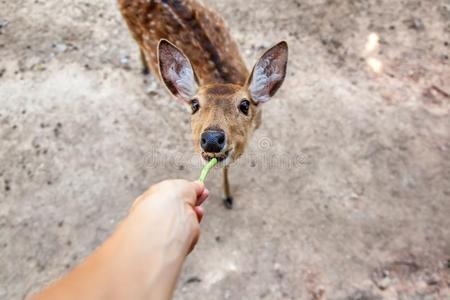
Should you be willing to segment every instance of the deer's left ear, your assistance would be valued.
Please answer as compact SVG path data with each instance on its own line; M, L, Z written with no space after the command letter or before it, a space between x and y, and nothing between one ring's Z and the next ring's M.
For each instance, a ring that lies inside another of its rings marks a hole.
M262 103L268 101L273 96L283 83L286 73L288 54L288 47L286 42L282 41L265 52L255 65L247 81L247 86L253 100L257 103Z

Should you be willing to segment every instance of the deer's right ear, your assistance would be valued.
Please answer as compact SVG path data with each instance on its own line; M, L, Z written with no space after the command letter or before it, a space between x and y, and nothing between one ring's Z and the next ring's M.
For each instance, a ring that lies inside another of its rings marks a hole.
M158 63L160 75L165 85L172 95L178 99L188 102L196 94L198 87L198 82L191 64L189 60L181 50L167 40L161 39L158 45Z
M268 101L273 96L283 83L285 77L288 57L288 47L286 42L282 41L265 52L255 65L247 81L247 86L251 95L253 100L257 103L262 103Z

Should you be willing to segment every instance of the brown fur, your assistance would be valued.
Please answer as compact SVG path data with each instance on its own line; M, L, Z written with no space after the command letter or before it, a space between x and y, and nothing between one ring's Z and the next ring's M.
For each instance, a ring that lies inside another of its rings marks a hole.
M241 156L252 132L258 127L261 119L260 116L261 112L258 106L251 102L251 104L248 116L242 114L238 108L240 102L244 99L251 99L246 89L240 85L226 84L216 84L212 85L207 85L200 88L196 96L200 103L201 112L192 115L191 122L193 138L196 149L199 153L201 152L200 145L200 140L201 133L207 129L220 129L224 131L227 137L227 141L229 148L233 148L232 159L235 160Z
M244 84L247 77L248 71L235 43L231 37L222 19L216 14L198 1L188 0L181 1L177 0L164 1L148 0L118 0L120 9L133 36L138 43L146 58L147 64L154 75L158 74L157 53L157 47L159 40L166 39L170 41L183 51L192 63L201 84L226 83Z

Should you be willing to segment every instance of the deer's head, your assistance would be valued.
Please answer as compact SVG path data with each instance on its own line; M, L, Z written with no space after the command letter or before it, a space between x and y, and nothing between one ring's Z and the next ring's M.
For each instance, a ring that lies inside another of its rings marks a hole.
M226 165L235 160L241 156L252 133L259 125L261 117L260 104L269 100L282 85L286 72L288 49L286 42L281 42L265 52L255 65L244 85L230 84L214 84L200 85L190 61L181 50L166 40L161 40L158 46L158 62L160 75L169 92L177 99L184 103L192 115L191 122L193 138L196 151L201 154L205 161L215 157Z

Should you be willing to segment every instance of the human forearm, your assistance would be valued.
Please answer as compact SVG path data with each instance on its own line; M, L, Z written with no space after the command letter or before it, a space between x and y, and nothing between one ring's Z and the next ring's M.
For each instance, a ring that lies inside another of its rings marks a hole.
M137 223L147 221L140 219L126 219L117 229L115 233L99 248L78 267L65 277L52 285L43 292L33 298L37 300L62 299L91 299L95 300L108 299L170 299L174 287L184 259L182 255L166 255L160 246L153 247L149 240L158 237L150 231L144 232ZM142 243L146 238L146 246L142 248Z
M127 217L117 228L110 238L79 266L69 274L33 298L38 300L61 299L86 299L90 300L115 299L139 300L144 299L170 299L172 294L184 260L186 256L198 239L199 231L199 221L204 213L198 205L206 199L208 193L201 184L179 180L163 182L157 185L138 198Z

